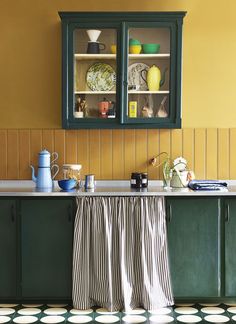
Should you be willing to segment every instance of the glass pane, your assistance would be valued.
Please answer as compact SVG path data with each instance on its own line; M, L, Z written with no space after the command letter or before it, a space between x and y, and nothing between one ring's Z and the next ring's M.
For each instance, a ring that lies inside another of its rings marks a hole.
M94 29L76 29L74 32L74 118L116 118L116 72L117 68L116 59L116 45L117 33L115 29L102 29L98 30Z
M170 32L169 28L131 28L129 31L129 37L128 72L128 91L127 114L127 118L165 118L169 116L169 98L170 88L169 84L170 66Z

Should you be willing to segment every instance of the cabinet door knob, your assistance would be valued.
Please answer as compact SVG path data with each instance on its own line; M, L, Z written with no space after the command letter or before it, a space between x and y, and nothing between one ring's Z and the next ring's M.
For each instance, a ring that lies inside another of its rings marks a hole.
M229 203L226 203L225 210L225 221L228 222L229 222L230 216Z

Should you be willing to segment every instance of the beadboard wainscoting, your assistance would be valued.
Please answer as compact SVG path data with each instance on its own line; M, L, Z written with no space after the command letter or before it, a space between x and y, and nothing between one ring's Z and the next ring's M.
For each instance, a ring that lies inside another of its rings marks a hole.
M194 129L186 128L187 129L169 130L74 130L50 129L0 129L0 179L31 179L30 163L37 167L38 152L44 148L51 152L57 151L59 155L58 163L60 167L65 163L78 163L83 165L82 175L94 172L96 179L129 179L131 172L136 171L148 172L149 179L162 179L160 168L154 168L147 163L152 157L163 151L168 152L172 158L183 156L188 160L189 169L194 170L197 178L216 179L236 179L236 128L224 128L220 129L214 128L198 128ZM61 172L58 177L62 176Z

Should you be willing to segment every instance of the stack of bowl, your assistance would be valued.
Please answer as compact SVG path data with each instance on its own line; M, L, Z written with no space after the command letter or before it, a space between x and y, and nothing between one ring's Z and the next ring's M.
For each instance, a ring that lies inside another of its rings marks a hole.
M140 54L140 53L142 49L141 42L140 44L139 40L135 39L130 39L129 42L129 53L132 54Z

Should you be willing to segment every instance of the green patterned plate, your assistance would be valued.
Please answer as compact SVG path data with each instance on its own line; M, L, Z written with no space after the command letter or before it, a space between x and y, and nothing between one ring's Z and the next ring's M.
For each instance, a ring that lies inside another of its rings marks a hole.
M116 74L114 70L110 65L103 63L94 63L88 70L86 75L86 79L88 87L93 91L108 91L112 89L115 86L116 82Z

